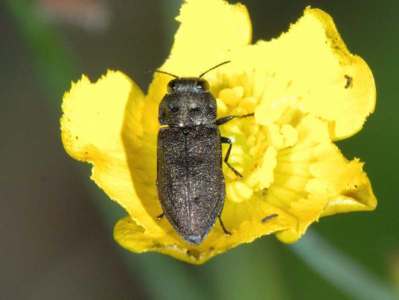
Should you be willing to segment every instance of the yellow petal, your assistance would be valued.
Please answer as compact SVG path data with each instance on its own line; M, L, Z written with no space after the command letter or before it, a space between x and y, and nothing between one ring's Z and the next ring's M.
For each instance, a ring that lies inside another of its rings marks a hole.
M368 65L358 56L354 55L349 52L339 34L330 16L321 10L309 8L305 10L304 16L291 26L288 32L269 42L260 41L256 45L234 52L231 59L238 70L260 77L253 82L260 87L253 88L260 91L260 105L257 109L257 113L266 112L262 118L256 117L264 123L276 121L285 114L287 106L295 106L303 112L307 112L330 122L332 139L337 140L351 136L361 129L367 116L374 111L376 95L374 79Z
M76 159L93 164L91 179L95 181L97 185L105 191L109 197L118 203L142 226L150 232L158 233L163 231L148 213L145 207L137 195L137 192L132 180L126 155L126 151L122 136L125 119L125 110L130 98L131 105L129 109L132 122L137 124L136 132L140 133L142 125L137 121L137 116L141 114L143 99L143 95L141 91L127 76L120 72L110 71L95 83L91 83L87 77L83 76L81 80L74 84L69 92L65 94L62 107L63 115L61 120L62 140L65 148L69 154Z
M377 205L377 200L372 190L370 181L365 173L362 169L363 165L356 159L347 163L346 164L341 174L334 172L327 175L330 177L335 177L336 181L340 175L339 181L340 179L339 186L340 184L339 194L330 198L328 203L323 212L322 216L332 215L338 213L344 213L355 211L366 211L375 209Z
M293 147L280 151L275 173L275 179L268 191L267 201L281 208L285 208L286 212L297 219L297 226L279 233L278 237L285 242L292 242L300 238L310 224L319 219L319 217L341 212L347 212L361 210L373 210L376 206L376 199L372 191L370 183L366 175L362 170L362 164L357 160L349 161L345 159L338 149L329 139L329 130L327 122L308 116L302 119L297 128L298 132L298 143Z
M129 217L119 220L114 229L114 238L123 247L131 251L139 253L150 251L158 252L169 255L186 262L194 264L201 264L213 257L243 243L252 241L256 238L265 234L269 234L286 228L281 224L288 223L284 216L283 217L270 219L267 223L263 224L257 220L254 228L254 222L248 221L241 224L240 230L234 230L231 236L224 234L219 224L216 224L214 228L204 242L197 246L191 245L179 239L170 239L166 235L161 238L149 235ZM256 214L260 221L265 215L270 215L266 204L263 209ZM161 223L168 226L167 221L162 219ZM170 236L174 234L171 228Z
M181 23L175 37L170 56L161 69L177 74L179 76L197 76L209 68L228 59L228 53L233 49L239 48L250 43L252 32L251 24L247 9L244 5L240 4L230 5L226 1L218 0L186 0L182 6L177 20Z

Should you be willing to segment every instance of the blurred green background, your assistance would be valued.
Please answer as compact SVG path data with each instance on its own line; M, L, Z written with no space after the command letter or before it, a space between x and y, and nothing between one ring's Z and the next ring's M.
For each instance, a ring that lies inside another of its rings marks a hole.
M1 70L0 149L0 237L0 299L288 299L399 299L399 200L394 188L399 183L395 174L398 169L399 126L395 117L399 109L397 76L399 45L398 1L342 1L244 0L253 20L254 40L274 38L299 17L307 5L324 9L333 16L339 30L351 51L362 56L374 72L378 93L377 109L360 133L348 140L338 143L348 158L359 157L366 162L365 168L371 179L380 205L373 213L354 213L322 219L299 243L288 246L279 242L272 236L237 248L199 267L185 264L168 257L156 254L135 255L122 249L112 240L113 223L125 213L109 200L87 178L90 169L67 157L60 142L58 123L63 92L83 73L94 79L110 68L124 71L136 80L144 90L148 86L152 73L167 57L177 25L173 18L177 15L180 1L176 0L35 0L4 0L0 5L0 30L1 34L0 61Z

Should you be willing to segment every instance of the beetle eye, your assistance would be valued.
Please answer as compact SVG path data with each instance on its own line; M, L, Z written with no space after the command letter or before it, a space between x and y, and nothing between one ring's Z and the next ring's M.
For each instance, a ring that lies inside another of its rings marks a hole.
M168 84L168 91L169 93L174 91L176 86L176 82L175 80L171 80Z

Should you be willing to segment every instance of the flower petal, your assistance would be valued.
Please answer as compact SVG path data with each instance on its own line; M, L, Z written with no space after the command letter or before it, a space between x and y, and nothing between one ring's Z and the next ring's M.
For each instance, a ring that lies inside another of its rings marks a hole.
M114 229L114 238L120 245L129 250L134 252L141 253L149 251L154 251L169 255L186 262L194 264L202 264L211 258L232 248L240 244L253 241L254 239L263 235L272 233L286 228L282 224L288 222L283 215L281 218L271 218L266 225L259 222L265 215L271 215L267 211L267 206L264 202L263 209L256 214L260 218L255 222L249 221L242 224L239 231L234 230L231 236L225 234L218 223L213 229L203 243L197 246L192 245L185 242L178 238L174 240L165 235L161 238L149 235L129 217L119 220ZM170 236L174 235L173 229L171 229ZM167 223L166 219L161 221Z
M363 165L358 159L354 160L346 163L344 167L339 174L337 171L328 174L324 173L324 176L331 177L327 179L338 180L339 177L340 184L339 195L336 196L329 199L328 203L321 216L326 216L341 213L345 213L355 211L363 211L374 210L377 205L377 200L372 190L370 181L365 173L362 169Z
M233 5L221 0L186 0L181 9L180 14L177 20L181 23L175 37L170 56L162 67L166 71L173 73L179 76L197 76L209 68L228 59L228 52L241 47L250 43L252 32L251 24L248 12L245 6L240 3Z
M309 115L303 118L298 125L298 142L294 147L279 151L277 166L275 170L275 179L268 191L268 196L266 200L280 208L284 208L287 213L297 219L297 225L286 231L281 232L277 235L283 242L292 242L297 240L306 230L309 225L323 216L341 212L347 212L359 210L373 210L376 205L376 199L372 191L368 178L362 170L362 165L356 160L350 161L346 160L335 145L330 141L328 123Z
M87 77L83 76L80 81L72 85L71 90L65 94L62 107L63 113L61 120L62 141L68 154L78 160L91 163L93 166L91 178L101 188L106 192L109 197L118 203L144 228L150 232L159 234L163 232L148 213L146 208L137 195L136 189L132 181L129 167L126 157L122 135L125 119L125 110L129 100L135 107L129 106L134 111L130 114L132 123L138 124L137 117L141 112L143 100L143 95L141 91L127 76L120 72L110 71L95 83L91 83ZM135 129L138 135L142 131L142 125L138 125Z
M349 52L339 34L330 16L321 10L307 8L303 17L290 27L289 31L278 38L267 42L261 41L256 44L234 52L231 57L233 67L259 78L254 80L254 91L258 91L261 101L257 110L268 111L269 116L263 122L272 122L277 120L284 112L285 105L296 105L301 111L310 113L329 122L331 127L331 136L333 140L343 139L356 133L361 129L367 116L374 111L376 95L374 79L368 65L358 56L354 55Z

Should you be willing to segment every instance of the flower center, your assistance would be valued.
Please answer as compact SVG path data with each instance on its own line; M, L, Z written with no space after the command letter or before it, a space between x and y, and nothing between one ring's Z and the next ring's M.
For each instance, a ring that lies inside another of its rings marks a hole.
M265 154L270 157L272 153L268 152L269 141L267 127L257 124L254 117L240 119L235 119L220 127L222 136L230 138L233 143L232 149L228 160L231 166L243 175L242 178L238 176L225 165L223 165L226 183L226 200L238 203L250 199L254 193L266 187L270 184L268 179L263 176L255 178L260 170L265 174L271 173L274 167L273 164L263 165ZM212 93L216 96L218 107L218 118L230 115L236 115L238 116L253 113L260 98L253 95L251 77L242 74L240 75L221 75L212 87ZM224 150L224 158L227 151L227 146Z

